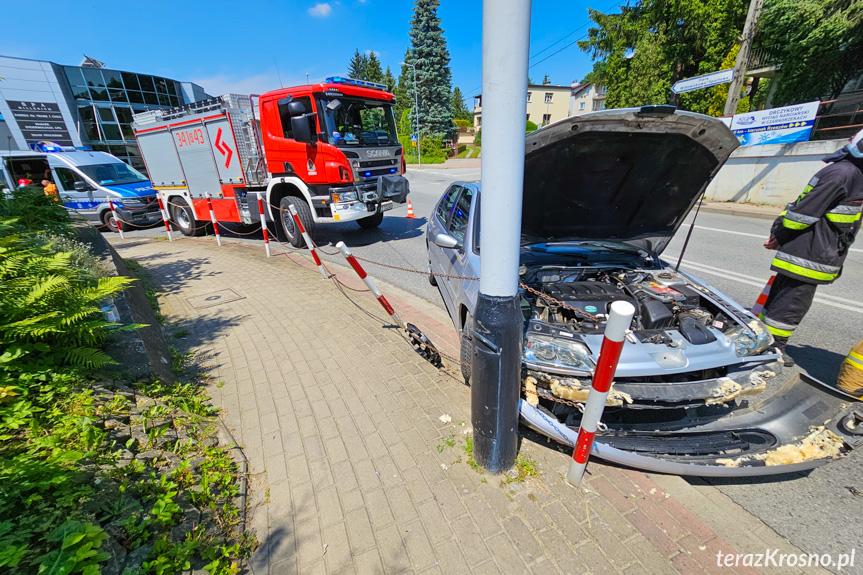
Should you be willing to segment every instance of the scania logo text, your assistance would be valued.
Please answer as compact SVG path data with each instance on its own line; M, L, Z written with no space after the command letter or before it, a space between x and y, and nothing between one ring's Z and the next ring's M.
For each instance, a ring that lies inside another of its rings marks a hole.
M389 155L389 150L383 149L378 149L374 150L367 150L367 157L371 158L375 158L386 157Z

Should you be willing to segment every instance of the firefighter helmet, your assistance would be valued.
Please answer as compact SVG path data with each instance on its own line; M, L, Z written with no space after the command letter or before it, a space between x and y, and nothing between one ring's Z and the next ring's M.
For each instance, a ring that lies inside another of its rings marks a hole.
M861 130L853 137L847 146L849 153L856 158L863 158L863 130Z

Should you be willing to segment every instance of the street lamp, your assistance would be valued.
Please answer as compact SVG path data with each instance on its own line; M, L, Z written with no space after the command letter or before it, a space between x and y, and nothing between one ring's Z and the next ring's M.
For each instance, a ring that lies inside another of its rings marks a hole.
M421 166L421 148L420 125L419 119L418 96L418 87L416 77L416 69L415 64L405 63L407 62L402 62L399 64L410 66L413 70L413 74L415 90L415 98L416 120L417 139L418 157L418 162Z

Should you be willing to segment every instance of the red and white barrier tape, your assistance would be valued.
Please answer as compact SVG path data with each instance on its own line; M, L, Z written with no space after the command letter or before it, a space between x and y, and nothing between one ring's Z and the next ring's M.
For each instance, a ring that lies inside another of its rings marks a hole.
M315 245L307 232L300 219L296 207L292 204L289 205L289 210L297 227L304 239L317 267L324 279L330 279L324 268L322 262L316 252Z
M220 247L222 245L219 230L217 221L214 212L211 199L209 192L205 192L208 207L217 243Z
M567 482L574 486L580 485L599 424L602 415L624 344L626 333L630 326L635 310L631 302L617 301L612 303L596 368L582 418L578 436L567 477Z
M109 204L110 210L121 239L124 239L124 235L122 227L123 227L123 223L121 221L117 216L114 205L113 201L109 200Z
M258 193L257 196L258 205L263 236L267 257L271 257L271 252L269 243L269 239L267 225L265 215L263 208L263 193Z
M380 291L344 243L340 241L336 245L351 266L367 286L387 313L392 317L399 327L405 328L405 325L385 297Z
M165 207L161 196L157 195L159 207L166 229L167 236L170 242L172 242L172 236L167 209Z

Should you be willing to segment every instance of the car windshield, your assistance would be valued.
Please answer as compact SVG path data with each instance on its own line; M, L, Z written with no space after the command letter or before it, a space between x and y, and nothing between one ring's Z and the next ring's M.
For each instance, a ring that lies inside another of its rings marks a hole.
M86 165L76 166L80 171L100 185L108 186L135 183L137 182L148 181L147 177L130 166L121 162L92 165Z
M398 140L391 103L382 101L347 97L339 97L321 101L319 108L323 110L329 144L340 146L375 146L398 145Z

